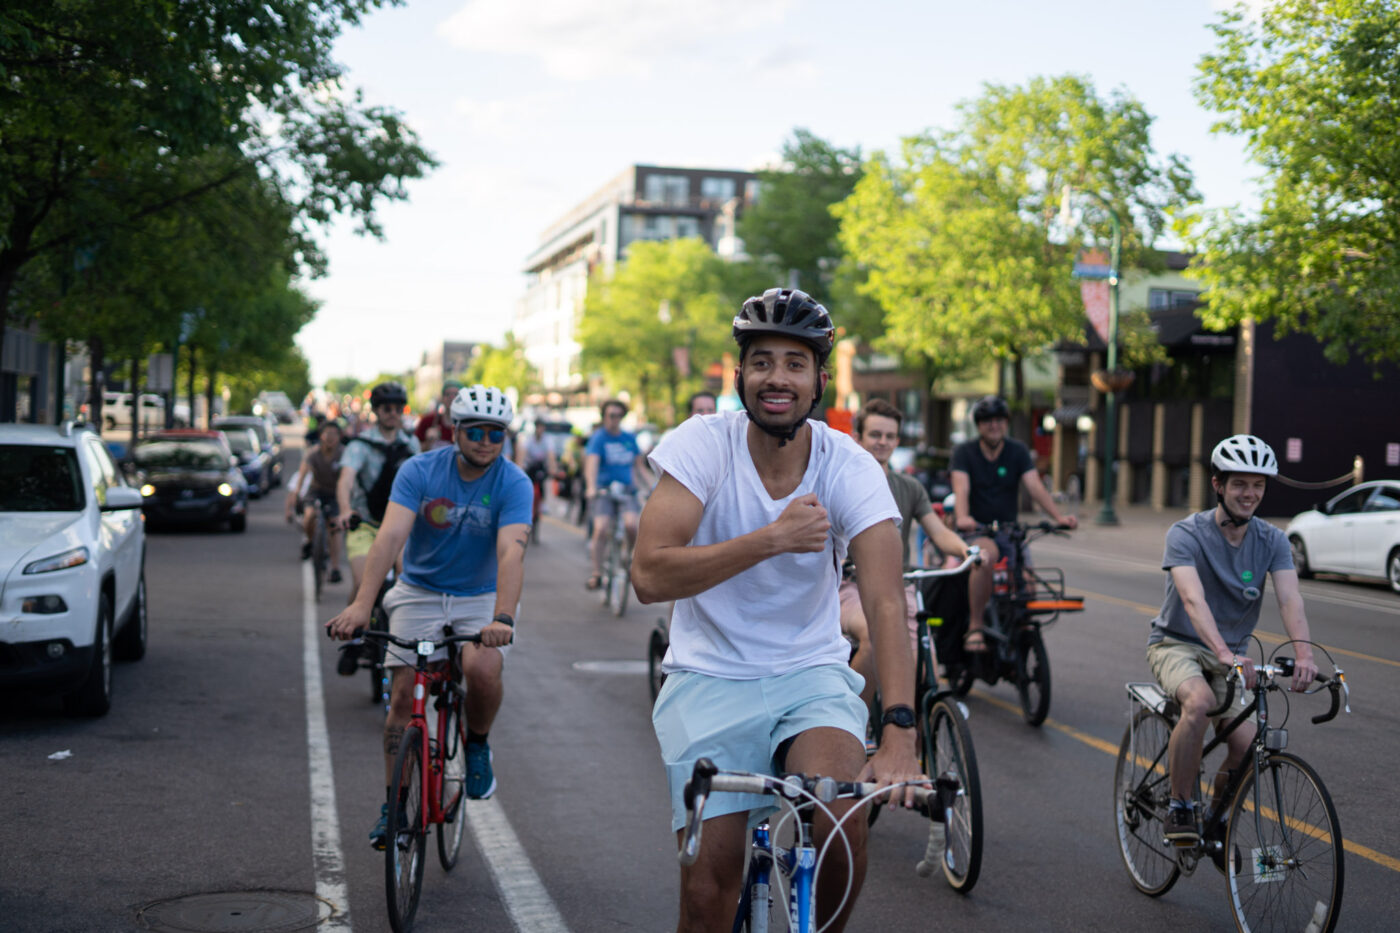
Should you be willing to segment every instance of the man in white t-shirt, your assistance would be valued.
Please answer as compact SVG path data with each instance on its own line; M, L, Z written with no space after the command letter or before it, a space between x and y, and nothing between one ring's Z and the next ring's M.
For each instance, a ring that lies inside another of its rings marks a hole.
M723 770L783 770L892 783L922 779L915 755L912 658L905 628L898 512L878 464L847 436L807 419L823 392L834 329L825 308L798 290L772 289L746 302L733 324L741 355L735 382L746 411L686 420L650 456L662 479L643 511L631 581L643 603L677 600L663 669L668 675L652 715L670 784L674 831L684 825L683 787L697 758L709 757ZM764 798L722 794L707 802L704 844L694 865L682 869L680 931L727 927L741 888L749 810L766 806ZM860 595L872 632L886 713L879 751L867 763L865 749L867 709L858 696L864 680L848 667L849 645L840 633L838 591L841 562L849 551L861 568ZM819 875L818 910L822 923L832 916L850 884L850 895L831 929L844 929L865 871L865 820L853 817L843 828L851 846L832 845ZM913 803L911 787L895 799ZM818 820L818 837L830 830Z

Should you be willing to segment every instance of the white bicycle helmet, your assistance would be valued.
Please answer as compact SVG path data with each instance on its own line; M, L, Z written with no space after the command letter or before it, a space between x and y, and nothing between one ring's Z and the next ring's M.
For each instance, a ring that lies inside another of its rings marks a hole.
M1226 438L1215 447L1211 457L1211 464L1218 471L1229 473L1237 472L1273 476L1278 475L1278 463L1273 450L1269 445L1257 437L1246 434L1238 434Z
M451 404L449 414L454 425L466 422L492 422L507 428L514 418L512 402L499 388L476 384L460 390Z

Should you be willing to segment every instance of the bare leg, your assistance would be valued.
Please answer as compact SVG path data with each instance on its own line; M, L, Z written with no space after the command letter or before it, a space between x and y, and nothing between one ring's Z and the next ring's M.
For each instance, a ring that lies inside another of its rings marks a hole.
M840 933L845 927L862 886L866 868L867 821L856 814L842 825L842 830L850 844L850 857L848 862L846 847L835 841L827 851L818 882L817 897L818 927L832 917L846 890L847 876L851 878L850 895L829 929ZM834 777L838 780L855 780L866 763L863 743L842 729L819 727L802 732L791 745L785 765L788 770ZM819 850L832 830L832 820L818 811L814 824L814 843ZM838 820L855 804L850 800L839 800L827 805Z
M747 832L747 812L738 812L705 820L701 847L696 861L692 866L682 866L678 933L705 933L730 927L743 883L744 854ZM678 848L684 831L679 831L677 835Z
M386 786L391 786L393 779L393 767L404 732L412 714L413 699L414 671L410 668L403 666L393 667L390 694L391 699L384 725L384 741Z
M969 633L978 632L982 629L985 611L993 589L995 568L1000 556L997 546L991 538L977 538L972 543L982 548L983 562L971 569L968 582L970 615L968 629Z
M504 658L498 649L474 644L464 644L462 648L461 662L466 682L467 702L466 723L471 732L482 734L489 732L502 701L503 691L502 671Z

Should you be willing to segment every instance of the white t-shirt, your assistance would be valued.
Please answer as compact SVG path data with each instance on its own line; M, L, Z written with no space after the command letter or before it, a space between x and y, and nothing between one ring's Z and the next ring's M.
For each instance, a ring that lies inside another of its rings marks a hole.
M717 544L750 533L776 520L793 498L814 492L827 513L833 529L821 553L780 553L695 596L676 601L670 632L670 647L662 665L665 672L694 671L731 679L755 679L830 663L846 664L851 648L840 632L838 590L841 565L851 538L884 519L899 523L899 514L879 463L846 435L812 421L812 448L805 474L796 489L780 500L771 499L752 461L747 444L748 416L742 412L728 412L685 421L650 454L651 464L675 478L702 502L705 509L691 546Z

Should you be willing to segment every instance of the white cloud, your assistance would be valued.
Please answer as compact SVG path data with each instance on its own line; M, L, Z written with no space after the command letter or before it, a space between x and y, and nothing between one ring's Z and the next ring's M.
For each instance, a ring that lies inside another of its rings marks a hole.
M551 75L573 81L619 75L646 77L661 65L686 59L708 40L719 37L730 41L739 33L781 23L796 0L701 0L695 3L664 0L472 0L438 27L438 33L456 46L474 51L523 55L537 58Z
M553 93L487 100L481 100L464 97L454 100L453 111L465 118L471 131L479 136L498 141L516 139L526 130L534 128L540 118L540 114L563 99Z

